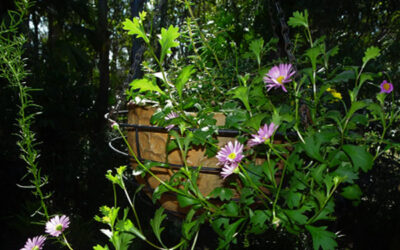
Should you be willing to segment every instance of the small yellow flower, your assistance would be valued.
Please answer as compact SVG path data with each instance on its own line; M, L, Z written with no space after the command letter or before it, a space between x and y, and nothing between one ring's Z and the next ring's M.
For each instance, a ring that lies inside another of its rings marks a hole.
M327 91L332 94L332 95L334 98L342 100L342 96L341 93L336 91L335 89L327 88L326 92Z
M342 97L341 93L337 92L333 92L331 93L334 98L339 99L340 99L341 101Z

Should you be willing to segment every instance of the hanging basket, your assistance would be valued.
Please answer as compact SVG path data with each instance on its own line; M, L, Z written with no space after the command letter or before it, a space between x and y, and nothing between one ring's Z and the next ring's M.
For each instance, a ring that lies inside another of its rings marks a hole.
M163 128L150 126L150 120L156 109L150 106L141 106L130 104L128 107L128 124L132 126L128 130L128 141L133 150L140 161L151 160L149 161L163 163L168 162L171 168L159 167L152 167L151 170L160 180L167 181L184 164L181 153L178 149L174 150L167 154L166 148L168 137L168 131ZM186 161L189 167L197 168L201 166L197 184L201 193L206 196L217 187L222 187L226 184L220 176L221 166L217 165L218 161L216 157L208 158L205 154L205 149L201 147L197 147L188 151ZM164 208L174 212L182 213L186 213L188 209L180 207L174 193L164 193L159 200L159 201ZM152 191L160 185L160 182L148 174L143 178L139 176L136 178L139 183L150 187L150 190L145 191L148 196L152 197ZM235 140L235 136L238 135L238 131L232 130L220 131L218 138L218 146L223 147L227 142ZM225 116L221 113L216 113L213 118L217 120L216 126L223 126L225 122ZM133 168L139 167L133 159L131 164Z

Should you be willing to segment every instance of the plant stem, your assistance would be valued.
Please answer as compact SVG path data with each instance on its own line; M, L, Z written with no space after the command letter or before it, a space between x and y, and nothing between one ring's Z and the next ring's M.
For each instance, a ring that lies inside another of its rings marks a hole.
M62 234L64 242L68 248L68 249L73 250L73 249L68 242L63 232Z

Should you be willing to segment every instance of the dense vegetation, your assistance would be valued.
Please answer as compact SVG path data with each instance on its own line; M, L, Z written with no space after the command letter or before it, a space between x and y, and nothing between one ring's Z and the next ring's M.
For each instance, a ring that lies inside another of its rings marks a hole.
M122 21L138 15L139 11L152 6L152 32L156 34L169 25L184 26L183 19L190 14L179 1L160 0L156 1L68 1L40 0L33 4L17 30L27 38L24 48L25 67L29 73L24 79L30 87L39 91L30 92L32 99L42 108L32 107L29 112L41 112L35 119L32 129L41 143L35 146L41 151L38 160L42 175L49 176L49 183L43 187L46 192L54 192L47 202L51 211L69 214L72 221L69 237L75 249L90 249L93 245L107 241L100 231L101 225L92 219L101 205L112 202L112 188L104 177L106 170L125 164L126 160L114 154L106 145L111 135L103 115L112 108L125 109L124 89L130 81L141 76L140 61L152 57L145 53L144 46L140 39L133 39L122 30ZM326 47L341 46L337 56L331 59L337 64L356 65L361 59L366 48L372 45L380 47L382 56L368 65L371 70L389 77L396 89L400 80L400 60L398 56L400 33L400 3L394 0L382 1L206 1L198 0L193 7L197 22L204 26L207 35L216 34L218 43L211 44L218 52L218 46L229 46L231 41L237 44L249 44L252 38L262 37L265 41L276 41L278 46L270 60L286 57L294 63L303 59L293 57L286 48L285 36L289 35L292 46L303 47L306 41L297 38L296 30L285 31L287 18L296 10L308 9L314 36L318 37L325 36ZM394 150L378 160L372 171L360 177L359 183L365 193L360 203L356 206L345 200L339 202L337 209L338 219L331 224L332 231L340 231L339 244L340 248L369 249L397 249L400 245L396 236L400 233L400 194L398 184L400 173L398 156ZM19 159L20 150L16 144L18 129L15 125L18 111L18 94L6 78L1 78L0 102L2 112L0 132L2 189L5 200L2 207L1 219L2 229L1 240L5 249L12 249L22 246L25 239L38 231L39 226L31 223L33 214L41 204L27 189L18 188L15 184L27 185L25 163ZM249 246L293 249L295 245L300 249L312 247L309 237L302 241L279 231L248 239ZM214 248L216 243L206 240L215 236L206 227L200 236L198 247ZM6 11L16 9L14 1L2 1L1 18L5 23L9 22ZM138 211L144 211L144 217L153 215L153 206L140 202ZM400 141L399 130L392 130L390 134L393 141ZM171 228L176 227L180 221L172 216L168 222ZM169 231L171 242L180 237ZM146 248L139 240L136 246ZM400 92L394 91L396 101ZM343 85L341 90L346 92L347 86ZM182 55L186 51L173 51ZM392 106L399 109L398 102ZM242 249L241 242L235 246ZM59 245L49 246L58 249Z

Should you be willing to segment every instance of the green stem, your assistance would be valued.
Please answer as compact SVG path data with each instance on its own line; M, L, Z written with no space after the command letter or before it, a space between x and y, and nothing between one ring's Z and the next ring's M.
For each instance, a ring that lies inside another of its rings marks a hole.
M259 187L259 186L255 184L249 176L247 172L244 167L240 164L239 165L240 168L244 174L245 177L255 189L259 194L260 194L267 200L271 203L273 203L272 202L271 198L266 195ZM269 207L268 204L267 204L262 200L265 206L268 207Z
M68 249L73 250L73 249L68 242L63 232L62 234L64 242L68 248Z
M318 212L305 223L308 224L312 223L314 219L318 217L325 207L327 203L328 203L331 198L333 194L336 190L338 186L338 184L335 184L334 188L332 189L327 198L322 205Z

